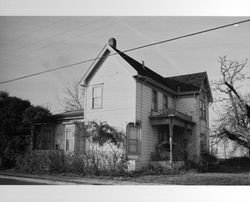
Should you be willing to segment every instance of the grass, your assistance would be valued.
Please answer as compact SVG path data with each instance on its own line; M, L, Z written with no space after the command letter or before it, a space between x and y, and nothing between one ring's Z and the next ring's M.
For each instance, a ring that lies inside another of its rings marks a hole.
M176 185L250 185L250 174L248 173L185 173L187 174L175 175L152 175L142 176L134 178L128 179L131 181L139 183L146 183Z
M115 185L122 184L122 181L128 184L138 183L142 185L153 185L151 184L160 185L250 185L250 172L238 173L197 173L190 171L192 172L176 175L147 175L129 176L131 177L125 176L116 177L108 176L89 176L91 175L82 176L80 175L67 173L54 175L50 174L51 175L37 175L25 174L28 176L39 178L39 177L44 178L51 178L55 177L59 179L79 179L108 181ZM5 172L11 174L15 174L15 171Z

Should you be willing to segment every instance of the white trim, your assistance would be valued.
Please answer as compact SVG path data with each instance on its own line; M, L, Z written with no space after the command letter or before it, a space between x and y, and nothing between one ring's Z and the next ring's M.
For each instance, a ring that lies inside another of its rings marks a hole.
M88 85L86 80L87 80L88 77L94 69L100 60L101 59L106 60L109 56L111 53L111 56L116 56L119 60L118 62L128 71L131 76L133 76L137 75L137 71L121 57L117 51L113 49L110 45L107 44L102 50L98 56L95 58L97 58L92 64L81 79L79 83L80 83L81 86L85 86ZM106 54L108 55L105 55Z

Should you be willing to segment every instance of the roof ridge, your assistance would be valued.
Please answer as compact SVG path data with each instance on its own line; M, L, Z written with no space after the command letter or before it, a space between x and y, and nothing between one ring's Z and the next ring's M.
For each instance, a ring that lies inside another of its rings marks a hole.
M117 49L118 48L112 48L116 51L118 51L116 52L120 55L126 60L124 57L128 58L139 65L144 66L145 69L151 73L153 73L162 78L163 79L165 78L159 74L146 66L141 63L133 58L129 56L123 52Z
M207 73L207 71L204 71L200 72L192 73L179 75L167 77L164 78L171 78L184 76L188 76L198 74Z

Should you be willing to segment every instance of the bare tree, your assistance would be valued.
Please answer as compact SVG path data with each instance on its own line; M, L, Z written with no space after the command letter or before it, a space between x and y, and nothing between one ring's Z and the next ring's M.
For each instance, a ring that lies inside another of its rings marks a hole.
M83 109L84 95L84 88L83 88L80 86L78 81L72 81L64 91L64 96L62 99L58 99L60 100L60 104L63 106L66 111L74 110Z
M250 121L249 117L250 109L249 103L250 99L250 93L240 92L240 87L242 83L246 82L249 78L245 72L244 74L244 68L247 63L247 59L241 62L235 61L227 60L226 56L219 58L220 68L222 78L212 84L214 90L220 93L221 97L219 97L214 101L220 103L220 109L219 114L218 112L219 117L214 128L214 137L228 139L234 142L239 146L243 147L250 151Z

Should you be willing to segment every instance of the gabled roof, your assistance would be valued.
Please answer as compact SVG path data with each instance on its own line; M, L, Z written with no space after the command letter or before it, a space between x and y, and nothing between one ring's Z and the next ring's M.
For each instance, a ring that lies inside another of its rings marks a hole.
M150 79L166 87L171 90L172 90L173 93L182 93L199 92L201 88L204 81L205 80L207 80L209 97L212 98L212 96L207 77L207 73L206 72L202 72L177 76L169 77L163 77L144 65L144 64L137 61L129 56L123 52L122 52L116 48L116 40L113 38L111 38L108 43L105 47L102 52L98 57L101 56L99 60L103 60L104 56L106 59L107 55L105 57L105 52L109 51L109 54L112 50L112 55L116 54L127 62L137 73L137 77L142 76ZM98 60L96 60L90 68L88 72L83 77L81 82L85 79L87 79L89 75L93 73L94 69L94 66L98 65Z
M206 76L206 72L200 72L198 73L189 74L181 75L177 76L167 77L169 79L178 81L183 83L188 84L195 86L199 88L202 86L204 79Z
M183 83L180 81L173 79L169 78L165 78L155 72L141 63L135 60L129 56L115 48L113 49L125 60L137 71L139 75L148 77L149 78L162 84L167 87L176 92L178 92L178 89L180 89L179 92L195 91L199 90L199 88L190 84Z

